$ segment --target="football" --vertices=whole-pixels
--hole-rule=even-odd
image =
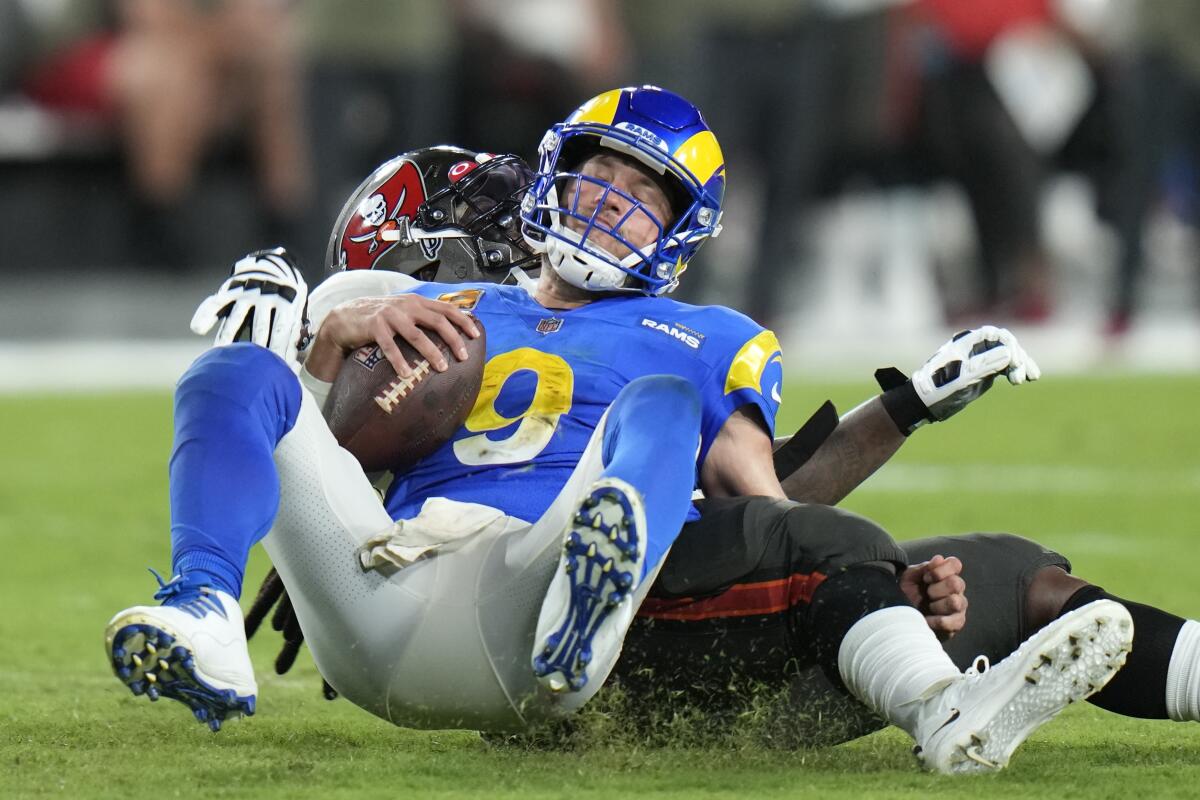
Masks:
[[[486,335],[482,323],[475,319],[482,335],[474,339],[463,336],[468,355],[467,361],[459,361],[436,332],[425,330],[428,337],[439,347],[449,366],[445,372],[439,372],[407,342],[398,336],[394,339],[413,372],[409,378],[400,378],[377,345],[369,345],[353,351],[340,369],[332,387],[326,408],[329,425],[339,444],[356,457],[365,471],[403,470],[436,450],[463,424],[472,409],[480,388],[485,363]]]

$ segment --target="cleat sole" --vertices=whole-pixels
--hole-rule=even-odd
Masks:
[[[625,493],[614,487],[596,488],[584,501],[572,521],[572,530],[565,538],[563,571],[569,578],[569,606],[563,619],[548,636],[532,661],[533,672],[551,692],[580,691],[588,682],[587,667],[593,660],[592,641],[598,629],[616,608],[626,601],[635,582],[632,570],[638,567],[639,537],[644,533],[636,529],[634,511]]]
[[[211,685],[195,671],[195,658],[187,646],[177,642],[177,637],[172,633],[147,623],[130,621],[125,623],[117,622],[111,627],[107,638],[110,661],[114,674],[135,696],[145,695],[153,702],[163,697],[180,702],[189,707],[196,719],[215,731],[220,729],[222,721],[232,717],[254,715],[256,698],[253,694],[243,696],[231,689],[220,689]]]

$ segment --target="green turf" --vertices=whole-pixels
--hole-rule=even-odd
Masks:
[[[893,730],[827,751],[782,752],[735,744],[725,748],[594,743],[581,752],[540,752],[490,746],[471,733],[398,730],[342,702],[325,703],[307,655],[287,677],[272,675],[273,643],[261,635],[252,647],[261,687],[259,713],[212,736],[176,704],[131,697],[109,674],[101,642],[104,622],[116,609],[147,599],[154,585],[144,566],[168,567],[166,462],[171,408],[165,394],[0,397],[0,797],[48,796],[457,797],[927,797],[933,793],[965,791],[967,797],[1194,797],[1200,776],[1200,726],[1128,720],[1087,707],[1073,708],[1033,736],[1002,774],[967,780],[925,775],[916,769],[904,737]],[[1120,594],[1157,603],[1186,615],[1200,616],[1200,589],[1193,565],[1196,490],[1200,485],[1200,418],[1194,411],[1200,378],[1052,379],[1018,391],[1003,385],[954,421],[920,431],[893,461],[845,504],[877,519],[901,538],[982,529],[1021,532],[1067,552],[1081,574]],[[791,386],[782,428],[796,426],[808,409],[829,395],[845,410],[870,391],[863,385]],[[258,555],[248,574],[260,576],[265,564]]]

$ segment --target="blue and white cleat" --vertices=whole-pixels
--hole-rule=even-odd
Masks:
[[[620,479],[606,478],[595,482],[583,500],[566,531],[561,561],[548,590],[539,615],[531,664],[540,683],[552,692],[577,691],[587,685],[589,664],[606,671],[617,659],[625,633],[636,611],[630,598],[641,578],[645,554],[646,523],[643,501],[636,489]]]
[[[926,769],[951,774],[994,772],[1005,767],[1016,748],[1035,730],[1071,703],[1081,701],[1106,685],[1125,662],[1133,644],[1133,622],[1125,606],[1110,600],[1099,600],[1072,611],[1044,627],[1007,658],[990,668],[973,669],[923,702],[914,734],[917,744],[913,752]]]
[[[236,599],[227,593],[177,577],[162,586],[154,597],[164,603],[160,606],[136,606],[115,614],[106,630],[106,648],[115,675],[136,695],[146,695],[152,702],[163,696],[187,704],[196,719],[217,732],[228,717],[255,714],[257,688],[247,648],[242,613]]]

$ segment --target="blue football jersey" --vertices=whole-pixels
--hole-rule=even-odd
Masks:
[[[536,521],[550,505],[575,468],[602,415],[623,387],[642,375],[669,374],[684,378],[698,389],[702,404],[702,433],[696,475],[721,427],[733,412],[746,404],[757,406],[773,433],[782,382],[782,357],[775,335],[743,315],[724,307],[687,305],[667,298],[624,295],[604,298],[572,310],[549,310],[539,305],[523,288],[490,284],[424,284],[412,289],[415,293],[452,302],[476,315],[486,328],[486,361],[481,389],[467,420],[450,441],[394,480],[384,501],[394,520],[415,516],[426,498],[437,496],[489,505],[520,519]],[[658,411],[667,419],[673,410],[664,406]]]

